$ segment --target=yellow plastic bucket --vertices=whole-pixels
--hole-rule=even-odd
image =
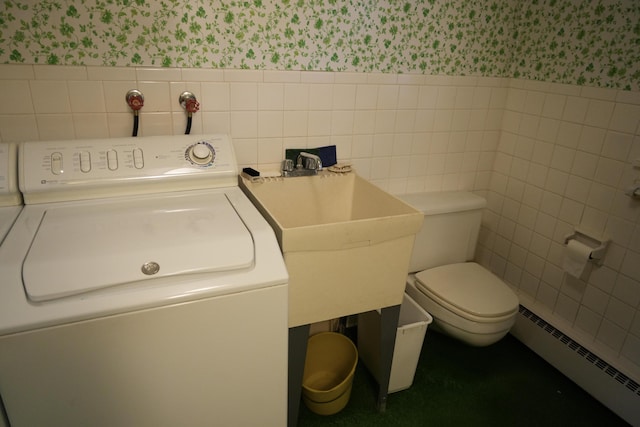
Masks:
[[[357,348],[349,338],[341,334],[332,332],[324,332],[311,336],[308,341],[307,352],[303,377],[303,390],[302,397],[305,404],[312,412],[322,415],[332,415],[343,409],[349,401],[358,355]]]

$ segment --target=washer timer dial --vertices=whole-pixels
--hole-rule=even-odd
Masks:
[[[215,158],[215,150],[208,142],[204,141],[200,141],[188,147],[185,152],[185,158],[190,162],[195,165],[202,166],[208,166],[212,164]]]

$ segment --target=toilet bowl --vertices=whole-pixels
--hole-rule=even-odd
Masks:
[[[408,276],[406,291],[422,307],[434,317],[434,328],[470,345],[480,347],[492,344],[503,338],[514,324],[518,310],[518,300],[514,293],[498,278],[476,263],[471,262],[437,267]],[[433,278],[431,273],[455,276],[458,273],[473,275],[457,281],[456,285],[450,286],[449,290],[455,286],[457,292],[441,292],[439,296],[430,286],[446,283]]]
[[[495,343],[507,334],[515,322],[519,304],[518,297],[507,284],[479,264],[472,262],[480,226],[481,210],[486,203],[483,198],[467,192],[447,192],[443,193],[418,193],[400,197],[426,215],[421,231],[416,236],[406,288],[407,293],[434,318],[433,328],[473,346],[486,346]]]

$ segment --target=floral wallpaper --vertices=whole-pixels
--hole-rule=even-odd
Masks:
[[[640,0],[517,0],[515,4],[518,10],[514,15],[515,28],[512,32],[514,43],[511,76],[531,79],[583,85],[640,90]]]
[[[318,70],[516,77],[566,83],[638,90],[640,86],[640,1],[634,0],[232,0],[4,0],[0,10],[0,63],[130,66]]]

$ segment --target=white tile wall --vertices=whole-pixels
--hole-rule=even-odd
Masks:
[[[285,71],[130,68],[0,65],[0,91],[14,102],[0,105],[0,142],[13,141],[129,136],[133,119],[124,99],[128,89],[139,88],[146,98],[140,121],[140,135],[181,134],[187,121],[177,97],[184,89],[194,92],[202,105],[192,124],[192,133],[231,133],[240,164],[263,170],[277,170],[286,148],[336,144],[339,161],[352,163],[360,174],[393,193],[470,189],[485,195],[488,201],[477,259],[513,286],[525,302],[539,307],[572,330],[567,330],[636,377],[640,376],[640,202],[623,194],[627,187],[640,184],[640,169],[632,168],[632,161],[640,158],[640,93],[494,78]],[[604,262],[579,280],[565,276],[562,269],[563,237],[578,225],[608,234],[613,239]]]
[[[570,328],[589,346],[595,347],[612,360],[617,360],[637,378],[640,371],[640,350],[637,326],[640,322],[640,251],[639,237],[640,201],[623,194],[627,187],[640,184],[640,169],[632,167],[632,161],[640,157],[640,105],[637,94],[605,89],[583,88],[551,84],[536,86],[520,81],[511,81],[505,105],[501,140],[497,148],[492,179],[487,195],[491,215],[486,215],[478,259],[516,288],[525,302],[542,309]],[[606,234],[613,239],[603,265],[590,268],[579,280],[566,275],[562,269],[564,236],[572,231],[576,225]]]

